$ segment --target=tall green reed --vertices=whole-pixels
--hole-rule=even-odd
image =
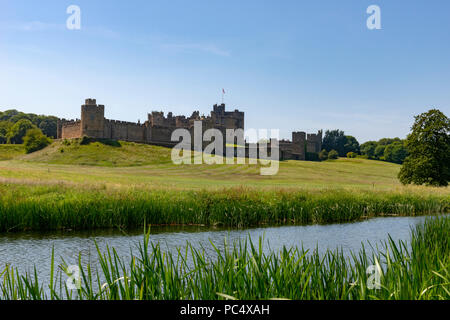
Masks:
[[[344,300],[363,299],[450,299],[450,217],[429,218],[412,230],[410,243],[401,241],[397,243],[390,238],[379,248],[366,249],[363,245],[361,250],[346,257],[341,250],[327,251],[322,255],[315,251],[311,252],[302,248],[284,248],[278,252],[264,252],[262,238],[255,244],[250,238],[226,245],[224,249],[219,249],[210,243],[215,252],[213,257],[206,255],[204,249],[197,249],[188,243],[185,249],[178,249],[175,254],[164,252],[159,245],[151,242],[149,233],[145,234],[143,241],[137,246],[137,254],[128,260],[120,258],[114,249],[108,248],[103,252],[97,247],[100,268],[95,271],[90,264],[84,265],[79,258],[78,265],[80,270],[81,286],[76,290],[69,290],[63,273],[67,266],[64,262],[56,271],[52,253],[51,282],[46,285],[39,282],[37,272],[22,275],[8,266],[0,275],[0,299],[87,299],[91,300],[144,299],[154,300],[199,299],[298,299],[319,300],[340,299]],[[379,271],[379,289],[367,285],[370,280],[369,265]]]
[[[247,189],[227,189],[220,191],[180,191],[158,190],[145,192],[141,190],[116,191],[96,189],[89,190],[74,190],[70,188],[54,186],[29,186],[21,188],[3,188],[0,197],[0,232],[13,232],[27,230],[41,231],[45,230],[74,229],[80,230],[104,228],[140,228],[145,221],[154,225],[189,224],[199,224],[213,226],[244,227],[266,224],[289,224],[330,223],[354,221],[362,218],[386,215],[413,215],[445,213],[450,211],[450,198],[445,196],[399,194],[339,191],[331,190],[319,193],[304,191],[258,191]]]

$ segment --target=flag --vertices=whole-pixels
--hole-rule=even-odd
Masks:
[[[225,94],[225,90],[223,88],[222,90],[223,94]]]

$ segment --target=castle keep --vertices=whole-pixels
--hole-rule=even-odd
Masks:
[[[57,130],[58,139],[80,138],[84,136],[99,139],[108,139],[159,145],[169,147],[175,146],[178,142],[171,140],[172,132],[179,127],[191,131],[193,136],[194,121],[201,121],[203,131],[213,128],[220,130],[225,138],[226,129],[244,129],[244,113],[238,110],[230,111],[225,111],[225,104],[213,106],[210,116],[200,116],[199,111],[194,111],[190,117],[180,116],[175,116],[170,112],[165,117],[163,112],[154,111],[148,115],[148,120],[143,123],[137,123],[105,119],[104,115],[105,107],[97,104],[95,99],[86,99],[85,104],[81,106],[81,119],[71,120],[58,119]],[[281,160],[291,159],[296,160],[305,160],[307,152],[316,153],[320,152],[322,143],[322,131],[317,134],[307,134],[303,132],[292,132],[292,141],[283,140],[279,141],[280,155]],[[245,148],[248,149],[248,143]]]

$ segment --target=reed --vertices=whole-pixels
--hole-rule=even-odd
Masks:
[[[381,192],[334,190],[319,192],[305,190],[299,191],[265,191],[257,189],[231,188],[220,190],[187,190],[175,191],[158,189],[149,191],[140,189],[114,190],[99,188],[88,188],[80,190],[71,186],[57,185],[34,185],[0,184],[0,232],[59,230],[63,229],[82,230],[105,228],[140,228],[145,222],[154,225],[187,225],[192,224],[213,226],[244,227],[263,225],[298,224],[317,224],[355,221],[365,218],[389,215],[412,216],[429,214],[448,213],[450,206],[450,196],[440,195]]]
[[[137,253],[129,261],[120,258],[114,249],[107,248],[105,252],[98,251],[100,269],[95,272],[92,266],[78,262],[81,273],[81,288],[73,291],[68,289],[63,275],[64,263],[59,270],[54,266],[54,254],[51,260],[51,282],[45,285],[39,282],[37,272],[22,275],[8,266],[0,275],[0,299],[80,299],[85,300],[156,299],[270,299],[277,298],[318,300],[389,299],[439,299],[448,300],[450,296],[450,217],[429,218],[412,230],[410,242],[395,242],[390,238],[379,248],[371,250],[364,248],[347,259],[340,250],[328,251],[323,255],[298,248],[284,248],[280,251],[265,253],[262,238],[256,244],[250,239],[240,241],[219,250],[212,244],[216,254],[207,256],[204,250],[196,249],[188,243],[185,250],[178,249],[176,254],[164,253],[159,244],[150,243],[148,232],[138,247]],[[371,289],[367,285],[370,276],[366,271],[372,264],[380,273],[380,287]]]

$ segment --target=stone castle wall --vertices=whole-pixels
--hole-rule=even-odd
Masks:
[[[211,128],[216,128],[222,132],[225,140],[226,129],[244,129],[244,113],[238,110],[230,111],[225,111],[225,104],[214,105],[209,117],[201,116],[198,111],[194,111],[190,117],[180,116],[173,116],[171,112],[165,117],[163,112],[154,111],[148,115],[148,119],[144,124],[105,119],[104,115],[105,107],[97,104],[95,99],[86,99],[85,104],[81,106],[81,120],[58,120],[57,130],[58,138],[63,139],[79,138],[85,136],[93,138],[119,140],[168,146],[175,146],[176,142],[171,141],[172,132],[178,128],[184,128],[189,130],[193,139],[194,121],[202,121],[203,132]],[[322,145],[322,130],[315,134],[307,134],[303,132],[292,132],[292,141],[286,140],[279,140],[280,160],[305,160],[307,152],[317,153],[321,151]],[[246,156],[249,157],[249,145],[246,143]],[[204,147],[211,142],[203,142]]]
[[[322,149],[322,131],[320,131],[316,134],[307,134],[307,152],[314,153],[319,153]]]
[[[62,118],[61,122],[58,122],[57,130],[58,134],[58,138],[67,139],[77,138],[80,137],[81,133],[81,121],[79,120],[75,120],[77,121],[72,120],[68,121]]]
[[[119,140],[144,143],[147,141],[147,128],[145,125],[129,122],[110,120],[105,119],[104,128],[104,132],[102,138],[115,140]]]

